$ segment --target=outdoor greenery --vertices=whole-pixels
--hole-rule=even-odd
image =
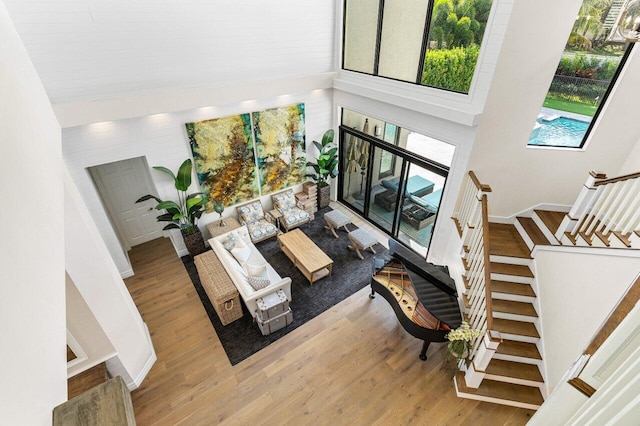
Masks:
[[[556,71],[556,75],[568,76],[598,80],[606,80],[610,81],[613,77],[618,67],[620,60],[619,58],[607,58],[600,56],[589,56],[577,54],[570,56],[563,56]]]
[[[423,85],[438,87],[460,92],[467,93],[469,89],[479,54],[479,45],[482,40],[491,8],[492,0],[436,0],[434,6],[428,38],[429,48],[426,53],[421,81]]]
[[[547,108],[570,112],[587,116],[593,117],[597,109],[597,106],[574,101],[570,99],[565,99],[553,93],[549,93],[545,99],[543,106]]]
[[[474,72],[479,52],[479,46],[475,45],[468,47],[461,47],[450,49],[429,50],[426,54],[422,78],[422,84],[434,87],[440,87],[459,92],[468,92]]]

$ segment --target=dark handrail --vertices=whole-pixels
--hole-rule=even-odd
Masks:
[[[640,177],[640,171],[635,173],[621,176],[604,180],[599,181],[595,183],[594,182],[594,186],[600,186],[605,185],[611,183],[619,182],[623,181]]]
[[[476,188],[484,192],[490,192],[492,191],[490,186],[485,184],[480,183],[480,181],[472,170],[469,170],[469,175]]]

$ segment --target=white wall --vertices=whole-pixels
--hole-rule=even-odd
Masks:
[[[69,174],[64,175],[64,195],[65,243],[66,269],[69,276],[118,355],[107,361],[107,368],[112,376],[121,375],[129,389],[135,389],[143,380],[156,359],[149,332],[116,268],[100,235]]]
[[[86,168],[125,159],[144,156],[150,166],[164,166],[174,170],[187,158],[192,156],[185,128],[185,123],[249,112],[298,103],[305,103],[307,147],[312,146],[311,139],[319,140],[327,129],[332,127],[332,96],[330,90],[317,89],[303,93],[288,93],[286,80],[273,85],[281,90],[281,95],[262,99],[237,99],[234,103],[218,105],[215,98],[209,99],[212,106],[180,112],[166,113],[131,119],[97,123],[86,126],[63,129],[63,153],[66,164],[122,276],[131,275],[130,265],[110,224],[102,204]],[[171,199],[175,198],[175,186],[163,173],[152,170],[151,174],[161,199]],[[206,234],[205,224],[218,219],[217,213],[204,215],[198,223]],[[184,247],[179,235],[172,240],[181,254]],[[235,214],[235,209],[228,205],[224,215]]]
[[[615,175],[610,173],[608,177],[613,177],[618,176],[640,172],[640,139],[638,140],[633,148],[629,151],[627,159],[624,163],[620,170]]]
[[[4,4],[0,1],[0,191],[3,201],[2,221],[5,225],[0,244],[2,255],[0,259],[0,363],[0,425],[51,425],[53,408],[66,400],[66,355],[63,194],[61,143],[60,129],[44,89],[7,13]]]
[[[537,282],[537,290],[542,328],[543,357],[547,373],[546,382],[549,387],[555,387],[565,372],[583,351],[588,343],[640,270],[640,254],[635,250],[574,248],[570,251],[552,246],[538,246],[535,256],[535,271]],[[614,253],[617,255],[604,255],[604,253]]]
[[[68,368],[67,375],[71,377],[94,366],[111,358],[116,355],[115,349],[99,324],[71,278],[66,274],[66,297],[67,329],[71,334],[76,342],[81,348],[86,358],[81,361],[78,355],[78,362],[71,362],[72,365]]]
[[[640,85],[640,54],[632,54],[614,92],[609,99],[585,150],[527,148],[527,142],[582,0],[570,0],[559,2],[551,0],[515,3],[498,63],[469,163],[469,169],[474,170],[482,182],[491,185],[493,191],[490,204],[491,214],[495,216],[508,216],[540,203],[572,205],[590,170],[599,170],[615,175],[640,137],[640,126],[635,108],[637,89]]]

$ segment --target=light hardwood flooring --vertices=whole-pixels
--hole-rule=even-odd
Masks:
[[[403,330],[387,302],[380,296],[370,301],[367,287],[239,364],[231,366],[184,268],[169,240],[161,238],[136,247],[129,253],[136,274],[125,281],[144,320],[149,327],[158,359],[140,387],[131,394],[138,425],[175,425],[251,424],[390,425],[410,424],[429,425],[518,425],[527,423],[533,411],[456,398],[452,378],[453,372],[443,368],[444,344],[433,344],[428,353],[429,358],[425,363],[418,359],[421,343]],[[293,311],[305,309],[293,300]]]

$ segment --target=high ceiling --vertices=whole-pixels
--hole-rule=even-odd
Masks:
[[[280,0],[276,2],[256,0],[0,0],[4,2],[53,104],[71,103],[203,87],[214,87],[247,81],[255,81],[333,71],[335,28],[335,2],[331,0]]]

